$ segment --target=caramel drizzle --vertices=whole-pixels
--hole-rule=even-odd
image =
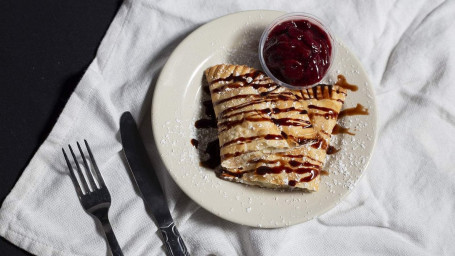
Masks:
[[[317,142],[311,145],[311,147],[316,148],[314,149],[319,149],[326,150],[328,147],[328,145],[325,139],[320,138]]]
[[[346,116],[361,115],[369,115],[369,112],[367,108],[360,104],[357,104],[356,107],[350,108],[345,109],[341,111],[338,115],[338,117],[339,119]]]
[[[284,99],[284,100],[288,100],[285,95],[281,96],[279,95],[277,96],[273,95],[274,97],[267,98],[253,99],[252,101],[243,103],[238,105],[227,108],[220,112],[219,117],[220,118],[224,117],[225,114],[242,109],[253,105],[258,104],[269,102],[271,102],[285,98]]]
[[[281,152],[277,152],[276,155],[283,157],[300,159],[301,158],[307,158],[315,162],[322,164],[323,162],[307,155],[298,155],[288,154]],[[242,154],[246,154],[256,152],[258,151],[242,151],[244,152],[239,152],[223,154],[221,157],[222,160],[225,160],[242,155]],[[313,144],[315,140],[312,140],[307,143],[313,142]],[[319,140],[315,141],[318,142],[319,142]]]
[[[345,89],[353,91],[357,91],[358,90],[358,86],[357,85],[349,84],[346,79],[343,75],[338,75],[337,78],[337,82],[334,84]]]
[[[305,157],[315,162],[322,164],[322,162],[311,157],[306,155],[296,155],[280,153],[277,153],[277,155],[284,157],[292,158],[296,158],[299,159]]]
[[[291,135],[287,135],[286,133],[286,137],[296,142],[300,145],[306,145],[304,144],[314,143],[318,142],[318,140],[313,138],[308,138],[296,137]]]
[[[288,138],[296,142],[300,145],[302,145],[310,143],[314,143],[318,142],[318,140],[299,137],[291,136],[293,135],[287,135],[283,131],[281,135],[274,135],[270,134],[257,136],[247,137],[241,137],[227,142],[220,146],[222,147],[220,148],[225,147],[233,144],[248,143],[258,139],[273,140],[281,140],[288,139]]]
[[[260,97],[259,95],[255,94],[244,94],[240,95],[237,95],[223,99],[219,100],[214,102],[214,105],[219,105],[226,102],[237,99],[251,98],[256,99]]]
[[[220,118],[228,113],[256,104],[278,100],[291,100],[312,98],[319,99],[318,88],[320,88],[320,94],[325,98],[325,87],[327,86],[329,96],[332,97],[333,89],[331,85],[319,85],[312,88],[312,93],[308,90],[306,90],[308,98],[301,89],[300,93],[301,97],[290,92],[285,92],[278,94],[270,94],[279,87],[278,86],[272,90],[264,92],[259,95],[255,94],[238,95],[215,102],[215,106],[231,100],[245,98],[254,98],[250,101],[224,110],[220,113]],[[298,181],[293,180],[289,181],[289,185],[295,186],[297,182],[308,182],[321,174],[320,167],[311,163],[292,160],[288,162],[291,166],[299,168],[292,168],[288,167],[281,161],[261,161],[265,163],[271,164],[280,162],[280,166],[273,167],[261,166],[254,170],[257,174],[262,175],[269,173],[294,172],[300,174],[309,173],[309,176],[302,178]],[[273,140],[292,139],[296,141],[300,144],[311,143],[313,148],[327,150],[329,155],[337,152],[340,150],[328,145],[324,139],[314,140],[316,139],[297,138],[283,133],[280,135],[270,135],[256,136],[248,138],[239,138],[229,142],[225,143],[222,147],[236,143],[250,142],[256,139],[263,138]],[[261,84],[256,82],[255,84],[248,83],[248,78],[253,78],[250,82],[257,79],[263,74],[260,70],[240,76],[234,76],[233,74],[226,78],[215,79],[211,84],[221,81],[233,80],[233,83],[225,85],[213,90],[212,93],[218,93],[223,90],[229,88],[238,88],[243,86],[240,82],[247,83],[255,89],[262,88],[269,88],[277,84],[271,83]],[[313,115],[323,115],[327,118],[342,117],[352,115],[369,115],[368,110],[358,103],[355,108],[346,109],[338,113],[332,109],[312,105],[308,105],[310,109],[317,109],[326,112],[325,114],[313,113]],[[234,123],[247,120],[252,121],[271,121],[278,125],[300,125],[304,123],[308,125],[303,128],[311,127],[311,122],[298,119],[284,118],[280,119],[260,118],[245,118],[241,120],[230,121]],[[269,115],[272,113],[276,114],[285,111],[298,111],[302,114],[307,114],[307,110],[301,110],[292,108],[281,109],[275,108],[271,109],[251,110],[235,113],[224,117],[228,118],[247,113],[255,112]],[[344,76],[339,75],[336,85],[345,89],[355,91],[359,90],[357,86],[347,83]],[[345,133],[355,135],[350,133],[348,128],[344,128],[337,124],[333,130],[332,134]],[[255,151],[247,151],[245,152],[237,152],[230,154],[223,154],[222,159],[234,157]],[[300,158],[305,157],[319,163],[323,163],[308,156],[301,155],[281,154],[284,157],[291,157]],[[241,177],[246,171],[235,173],[224,170],[222,172],[235,177]],[[224,122],[219,125],[230,126],[229,122]],[[341,93],[346,95],[346,93],[336,89],[336,93]],[[335,99],[339,102],[344,103],[342,99]],[[263,96],[272,96],[264,100]]]
[[[300,119],[288,118],[282,118],[278,119],[272,118],[271,121],[278,126],[303,126],[304,129],[312,127],[312,125],[310,121]]]
[[[235,126],[239,125],[245,121],[256,122],[272,122],[277,125],[280,126],[302,126],[304,129],[312,127],[311,122],[306,120],[287,118],[276,119],[272,118],[264,118],[266,117],[259,118],[249,117],[245,117],[239,120],[227,121],[219,123],[218,124],[218,128],[220,132],[223,132],[228,130]]]
[[[268,94],[269,98],[264,98],[263,99],[264,95],[252,94],[245,94],[237,95],[223,99],[214,102],[214,105],[219,105],[226,102],[237,99],[251,98],[253,100],[250,102],[253,102],[260,99],[264,102],[280,100],[290,100],[292,101],[297,100],[292,96],[296,96],[290,92],[283,92],[281,93],[272,93]]]
[[[321,170],[320,173],[321,176],[328,176],[329,174],[329,172],[325,170]]]
[[[227,115],[222,118],[226,119],[230,118],[243,114],[247,114],[256,112],[256,113],[260,115],[261,114],[270,114],[272,110],[270,108],[267,108],[263,109],[258,109],[260,110],[254,109],[252,110],[242,111],[228,115]]]
[[[342,125],[336,124],[333,129],[332,132],[332,134],[336,135],[337,134],[343,134],[356,135],[350,131],[349,128],[344,127],[340,126]]]
[[[249,107],[249,106],[257,104],[267,102],[263,100],[253,100],[253,101],[240,104],[226,109],[221,112],[220,111],[219,117],[223,117],[226,114],[230,112],[231,112],[242,109],[243,108]]]
[[[312,113],[309,115],[314,116],[324,116],[326,120],[327,119],[333,119],[337,118],[338,114],[339,113],[330,108],[323,107],[312,105],[308,105],[309,110],[310,109],[314,109],[326,112],[326,113],[323,114],[319,113]]]
[[[309,177],[302,178],[301,181],[309,182],[315,178],[319,175],[319,170],[317,169],[305,167],[295,168],[284,166],[269,167],[267,166],[261,166],[257,168],[256,167],[255,172],[257,175],[276,174],[283,173],[281,172],[292,173],[303,174],[310,173]]]
[[[247,162],[250,162],[248,163],[255,164],[259,163],[269,165],[279,164],[279,166],[284,166],[288,164],[293,167],[304,167],[316,169],[318,169],[321,167],[318,165],[316,165],[306,161],[304,162],[297,161],[295,160],[291,160],[287,162],[286,162],[282,160],[268,160],[259,159],[255,160],[251,160]]]
[[[302,112],[307,110],[302,109],[297,109],[293,107],[289,107],[291,108],[286,108],[282,109],[278,108],[270,108],[260,109],[258,110],[256,109],[244,111],[239,112],[224,116],[223,118],[226,119],[243,114],[253,113],[256,112],[259,114],[268,114],[266,115],[272,114],[270,113],[277,114],[283,112],[299,111],[302,114],[306,114],[306,112]]]
[[[280,135],[274,135],[268,134],[266,135],[255,136],[249,137],[241,137],[227,142],[222,145],[221,147],[225,147],[233,144],[244,143],[248,143],[258,139],[273,140],[283,140],[283,137]]]
[[[288,173],[307,174],[311,175],[304,177],[299,180],[299,182],[308,182],[312,180],[318,176],[320,171],[320,166],[314,165],[310,163],[306,162],[300,162],[292,160],[288,162],[292,166],[298,168],[293,168],[286,166],[282,160],[274,160],[270,161],[262,160],[258,160],[256,161],[251,161],[251,163],[256,163],[273,164],[280,163],[280,165],[274,167],[264,166],[260,166],[257,168],[247,171],[232,172],[224,169],[221,171],[221,175],[234,177],[241,178],[245,173],[249,173],[253,172],[258,175],[274,174],[278,174],[284,172]],[[292,184],[296,185],[297,181],[295,181],[290,183]]]

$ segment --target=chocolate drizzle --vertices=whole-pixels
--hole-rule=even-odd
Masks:
[[[275,108],[269,109],[271,108],[259,109],[255,109],[243,111],[241,111],[227,115],[223,116],[224,119],[226,119],[234,117],[239,115],[253,113],[255,112],[259,114],[263,114],[270,115],[271,113],[276,114],[278,114],[282,112],[286,112],[299,111],[300,114],[305,114],[307,113],[306,110],[297,109],[293,107],[289,107],[291,108],[278,109],[280,108]]]
[[[315,109],[327,112],[332,112],[337,113],[337,112],[330,108],[323,107],[312,105],[308,105],[308,108],[311,109]]]
[[[278,174],[283,172],[290,173],[295,173],[300,174],[311,173],[316,174],[320,172],[317,169],[305,167],[297,168],[293,168],[285,166],[267,167],[269,166],[261,166],[256,169],[255,168],[255,173],[259,175],[274,174]],[[317,175],[314,176],[314,177],[309,180],[307,181],[309,181],[316,177]]]
[[[253,99],[261,97],[259,96],[261,95],[253,94],[240,94],[242,95],[237,95],[230,97],[219,100],[215,102],[214,103],[215,106],[230,101],[237,99],[253,98],[251,99]]]
[[[211,100],[205,100],[207,101],[203,101],[203,102],[205,113],[208,118],[202,118],[196,121],[195,123],[195,127],[199,129],[216,128],[217,124],[214,109]],[[209,88],[207,86],[202,87],[204,88],[204,92],[209,93],[205,88]]]
[[[312,105],[308,105],[309,110],[310,109],[314,109],[325,112],[324,114],[320,113],[311,113],[311,116],[309,117],[316,116],[324,116],[325,119],[336,119],[338,115],[338,112],[330,108],[323,107]]]
[[[326,150],[328,148],[328,144],[327,144],[326,140],[325,140],[321,138],[317,141],[317,142],[312,144],[311,147],[316,148],[314,149],[319,149]]]
[[[211,84],[217,83],[223,81],[232,81],[232,83],[241,82],[245,83],[249,83],[252,81],[257,80],[257,78],[264,75],[261,71],[257,70],[256,71],[249,73],[243,75],[237,76],[233,74],[225,78],[221,78],[211,81]]]
[[[219,93],[227,89],[234,89],[241,88],[245,87],[243,83],[238,82],[236,83],[232,83],[224,85],[212,90],[212,93]],[[274,86],[278,86],[274,83],[254,83],[256,84],[251,84],[251,85],[254,89],[265,88],[270,88]]]
[[[228,130],[246,121],[253,122],[272,122],[277,125],[280,126],[302,126],[303,128],[307,128],[311,127],[311,123],[308,121],[300,119],[284,118],[277,119],[266,117],[253,117],[249,116],[238,120],[228,121],[218,123],[219,132],[223,132]]]
[[[277,154],[283,157],[295,158],[300,159],[304,157],[305,157],[315,162],[322,164],[322,162],[313,158],[309,156],[300,155],[296,155],[279,153]]]
[[[280,135],[276,135],[269,134],[265,135],[249,137],[240,137],[225,143],[220,147],[225,147],[233,144],[246,143],[259,139],[272,140],[283,140],[283,137]]]
[[[195,127],[198,128],[216,128],[217,126],[216,120],[212,119],[208,119],[205,118],[201,119],[200,119],[195,122]]]
[[[298,143],[299,145],[303,145],[311,143],[314,143],[318,141],[317,139],[311,138],[306,138],[296,137],[291,135],[287,135],[289,139],[294,141]]]
[[[303,126],[303,128],[307,128],[311,127],[311,122],[306,120],[289,118],[282,118],[278,119],[272,118],[271,120],[275,125],[280,126]]]
[[[193,146],[197,149],[199,144],[199,141],[195,139],[191,139],[191,141],[190,141]]]
[[[312,170],[308,173],[310,173],[310,175],[306,177],[300,179],[300,182],[309,182],[315,178],[319,175],[319,171],[317,170]]]
[[[203,103],[205,110],[205,114],[209,117],[213,119],[217,118],[215,116],[215,114],[214,109],[212,103],[212,101],[211,100],[207,100],[203,102]]]
[[[300,90],[300,97],[298,97],[305,100],[312,99],[327,99],[327,98],[331,99],[333,95],[333,85],[321,84],[319,84],[311,88],[311,91],[307,89],[303,90]],[[326,87],[328,89],[328,93],[329,94],[325,95],[325,91]],[[320,93],[319,95],[319,90],[317,89],[320,89]],[[338,90],[337,93],[339,93]]]
[[[203,151],[209,156],[207,160],[199,162],[201,166],[208,168],[213,169],[221,165],[219,142],[218,138],[208,143],[206,149]],[[202,103],[205,109],[205,115],[209,118],[204,118],[200,119],[195,122],[195,127],[199,129],[217,128],[217,123],[213,106],[211,100],[207,100]],[[195,139],[191,139],[191,144],[197,149],[199,145],[199,141]],[[203,90],[206,94],[210,95],[210,91],[208,86],[203,86]]]
[[[220,169],[219,176],[229,176],[237,178],[241,178],[246,172],[245,171],[237,172],[232,172],[225,169],[222,169],[221,171]]]
[[[195,125],[197,129],[218,128],[218,132],[226,131],[244,122],[271,122],[278,126],[299,126],[305,128],[313,127],[309,119],[294,118],[276,118],[281,113],[297,112],[302,115],[322,116],[327,119],[333,119],[356,115],[369,115],[368,109],[360,104],[353,108],[348,108],[338,113],[334,109],[310,104],[308,110],[287,106],[282,108],[261,106],[262,109],[245,109],[253,105],[281,101],[293,101],[313,99],[319,100],[329,98],[331,99],[334,91],[333,85],[319,85],[312,88],[295,92],[285,92],[277,93],[276,90],[280,87],[273,83],[259,71],[238,76],[232,75],[212,81],[212,85],[221,81],[230,82],[221,85],[211,91],[212,94],[220,93],[229,89],[234,89],[250,87],[267,91],[249,94],[236,94],[230,97],[223,98],[215,102],[215,106],[234,100],[242,100],[240,104],[232,106],[221,106],[222,110],[219,114],[219,120],[225,120],[217,124],[214,108],[211,99],[203,102],[206,117],[196,121]],[[310,182],[319,175],[328,175],[327,171],[321,170],[322,162],[304,154],[290,154],[284,153],[275,153],[281,157],[277,160],[256,159],[248,162],[257,168],[245,171],[240,168],[234,171],[220,170],[221,175],[240,178],[247,173],[252,173],[259,175],[286,173],[306,174],[306,176],[297,180],[288,180],[288,186],[295,186],[300,182]],[[232,145],[249,143],[255,140],[267,140],[274,141],[287,140],[291,145],[291,141],[300,145],[309,144],[312,148],[326,150],[328,155],[334,154],[342,150],[328,145],[327,140],[322,138],[301,138],[293,136],[281,131],[280,134],[269,134],[247,137],[238,137],[220,146],[218,139],[211,141],[203,152],[208,155],[208,159],[200,162],[201,166],[212,169],[219,167],[223,160],[255,152],[255,150],[230,153],[220,156],[220,148]],[[344,76],[339,75],[336,85],[348,90],[357,91],[358,87],[347,82]],[[332,134],[338,134],[342,133],[354,135],[349,129],[337,124],[334,128]],[[197,149],[199,144],[198,140],[192,138],[191,143]],[[210,94],[209,86],[203,86],[203,92]],[[339,89],[335,92],[346,94]],[[342,103],[342,99],[333,99]],[[312,162],[301,160],[306,159]]]
[[[333,86],[331,85],[327,85],[329,92],[329,97],[332,98],[332,96]]]
[[[317,91],[318,87],[317,86],[313,86],[315,87],[312,87],[313,95],[314,98],[318,99],[318,89]],[[321,89],[323,88],[322,86]]]
[[[266,99],[263,95],[259,94],[246,94],[234,95],[234,96],[222,99],[215,102],[214,105],[219,105],[223,103],[231,101],[237,99],[243,99],[247,98],[251,100],[252,101],[258,100],[258,103],[274,101],[279,100],[292,100],[292,101],[296,100],[296,95],[293,94],[289,92],[288,93],[284,92],[280,93],[269,93]]]
[[[342,148],[338,149],[333,146],[329,145],[328,149],[327,150],[327,154],[330,155],[334,154],[340,151],[341,149]]]
[[[213,141],[209,143],[208,143],[207,147],[204,152],[208,154],[209,156],[208,160],[202,161],[200,162],[200,166],[205,167],[210,169],[214,169],[218,166],[220,166],[221,162],[220,154],[219,141],[218,139],[217,139]]]
[[[297,183],[297,181],[293,180],[289,180],[288,183],[289,186],[295,186]]]

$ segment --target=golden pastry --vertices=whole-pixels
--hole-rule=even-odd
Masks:
[[[211,67],[204,72],[208,82],[212,101],[217,120],[221,159],[221,171],[219,176],[224,179],[254,185],[271,188],[294,188],[317,191],[320,179],[319,174],[324,163],[331,132],[336,122],[336,118],[347,92],[342,88],[334,86],[319,86],[311,90],[300,91],[292,90],[279,86],[263,73],[247,66],[221,64]]]

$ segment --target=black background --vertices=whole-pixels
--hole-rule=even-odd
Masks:
[[[1,165],[0,176],[0,204],[14,185],[36,150],[46,137],[52,128],[65,104],[86,69],[95,55],[98,47],[121,2],[120,0],[42,0],[36,1],[14,0],[0,0],[0,161]],[[30,255],[0,237],[0,256]]]

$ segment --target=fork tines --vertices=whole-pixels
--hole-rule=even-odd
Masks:
[[[70,151],[76,166],[77,175],[79,179],[77,178],[74,170],[63,147],[62,150],[70,172],[70,176],[73,183],[76,189],[76,191],[79,197],[88,193],[96,190],[105,187],[105,184],[92,153],[92,152],[86,140],[84,140],[85,145],[88,153],[90,162],[93,168],[90,168],[84,153],[78,141],[77,146],[82,160],[85,171],[85,176],[84,174],[71,145],[67,145]],[[89,180],[90,188],[87,182],[87,178]],[[95,182],[96,179],[97,185]]]

